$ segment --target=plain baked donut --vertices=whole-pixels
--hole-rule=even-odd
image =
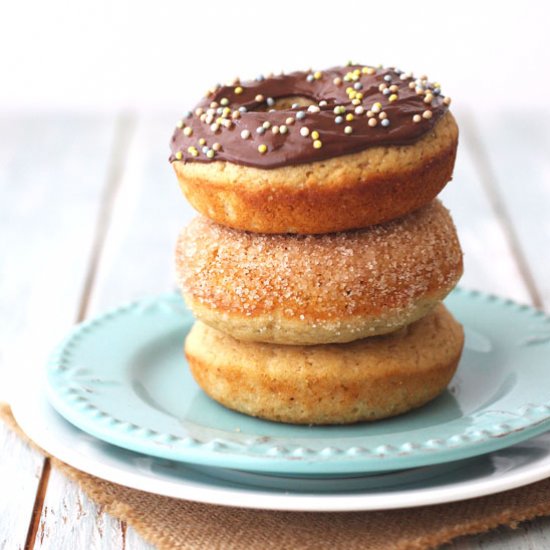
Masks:
[[[443,306],[439,305],[431,314],[393,334],[360,340],[347,344],[311,346],[307,347],[241,342],[200,322],[195,323],[186,341],[185,351],[193,376],[201,388],[211,397],[225,406],[246,414],[276,421],[303,424],[337,424],[371,420],[397,415],[427,403],[443,391],[453,376],[461,354],[464,339],[462,328]]]
[[[242,232],[219,225],[203,217],[195,218],[180,234],[176,249],[176,267],[178,282],[187,303],[199,320],[240,340],[299,345],[344,342],[394,331],[424,316],[453,289],[462,273],[462,254],[450,213],[437,200],[399,220],[361,230],[325,235],[267,235]]]
[[[178,123],[171,142],[171,159],[181,187],[189,202],[202,214],[221,224],[238,229],[263,233],[324,233],[365,227],[395,219],[430,202],[452,177],[458,138],[457,124],[448,109],[449,99],[443,96],[439,85],[392,68],[377,68],[355,65],[316,72],[298,72],[215,88]]]

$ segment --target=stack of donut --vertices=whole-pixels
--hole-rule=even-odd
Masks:
[[[452,177],[459,131],[438,84],[396,69],[351,64],[322,71],[297,72],[213,87],[199,104],[178,123],[171,142],[171,161],[186,199],[202,214],[182,231],[177,242],[176,261],[179,286],[197,320],[186,341],[185,351],[194,379],[208,395],[225,406],[243,413],[275,421],[303,424],[336,424],[373,420],[400,414],[429,402],[446,388],[456,369],[463,347],[463,330],[441,303],[462,275],[462,252],[450,214],[435,197]]]

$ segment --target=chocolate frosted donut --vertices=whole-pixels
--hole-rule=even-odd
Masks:
[[[449,99],[443,96],[439,85],[392,68],[378,68],[353,65],[316,72],[298,72],[216,87],[178,123],[171,142],[171,160],[184,193],[195,208],[218,223],[242,230],[267,233],[323,233],[363,227],[394,219],[431,201],[451,177],[456,151],[458,132],[454,119],[448,110]]]
[[[462,273],[462,254],[453,223],[447,210],[437,200],[399,220],[361,230],[323,235],[268,235],[237,231],[214,223],[203,217],[196,219],[181,232],[177,245],[176,262],[178,282],[187,303],[201,321],[240,340],[283,344],[306,345],[347,342],[366,337],[395,331],[427,314],[452,290]]]

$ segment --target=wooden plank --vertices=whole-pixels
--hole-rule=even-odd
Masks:
[[[115,520],[105,513],[84,495],[75,482],[69,480],[64,475],[54,468],[51,472],[47,493],[39,523],[34,548],[58,550],[63,549],[85,549],[89,548],[109,550],[122,549],[124,545],[124,532],[119,521]]]
[[[95,224],[101,200],[101,188],[97,183],[104,181],[114,134],[113,118],[43,116],[15,117],[3,116],[0,125],[0,192],[3,198],[0,208],[0,315],[4,322],[0,334],[0,399],[9,399],[11,383],[16,375],[21,377],[36,376],[51,348],[74,322],[95,229]],[[4,480],[2,487],[18,486],[18,492],[2,490],[0,494],[0,530],[5,548],[20,548],[24,546],[34,512],[40,514],[40,496],[46,490],[47,476],[44,460],[3,430],[0,451],[0,471]]]
[[[474,136],[477,159],[486,185],[493,193],[495,202],[504,223],[508,225],[511,239],[517,248],[523,265],[524,274],[530,284],[534,302],[539,306],[550,310],[550,154],[550,114],[545,112],[528,114],[521,110],[516,113],[512,111],[503,116],[488,116],[477,118],[474,126]]]
[[[120,548],[124,547],[125,526],[113,518],[105,514],[90,500],[84,494],[77,485],[53,469],[47,481],[47,491],[43,498],[39,523],[36,523],[29,539],[30,544],[38,548],[79,548],[83,547]],[[94,182],[95,191],[100,194],[100,205],[95,218],[93,239],[90,247],[87,269],[81,278],[81,290],[77,306],[77,321],[84,319],[91,290],[94,284],[97,265],[102,249],[111,214],[113,200],[119,185],[128,146],[133,127],[131,119],[121,118],[117,124],[115,138],[107,154],[108,164],[105,168],[103,176]]]
[[[127,550],[155,550],[155,546],[152,545],[144,541],[138,533],[131,527],[127,527],[126,533],[125,548]]]
[[[540,550],[550,548],[550,518],[540,518],[533,521],[522,524],[516,529],[506,528],[500,528],[482,536],[468,537],[463,537],[456,540],[452,546],[447,546],[448,549],[457,550]]]
[[[175,123],[171,117],[155,116],[140,120],[129,154],[127,166],[116,200],[108,236],[99,264],[96,283],[91,298],[89,311],[93,314],[145,295],[175,289],[174,262],[173,257],[176,238],[180,230],[195,214],[180,192],[176,178],[168,161],[168,142]]]
[[[461,131],[459,151],[453,179],[445,188],[440,197],[445,205],[449,208],[455,222],[464,254],[464,274],[460,284],[467,287],[505,296],[524,303],[529,302],[530,295],[514,257],[503,226],[495,211],[483,184],[482,177],[472,153],[471,134],[467,129],[469,117],[466,113],[459,113],[457,117]]]
[[[494,287],[503,289],[506,295],[524,302],[550,308],[550,283],[547,278],[550,271],[550,214],[550,165],[547,152],[550,143],[544,122],[537,118],[507,116],[473,121],[473,117],[467,115],[463,126],[465,147],[479,184],[483,188],[485,201],[493,212],[493,219],[500,228],[500,247],[480,249],[485,256]],[[500,549],[529,550],[550,547],[550,518],[542,518],[522,525],[516,530],[501,528],[487,534],[460,539],[448,547],[454,550]],[[508,263],[514,263],[515,269],[505,269]],[[468,206],[475,210],[480,206],[476,203]],[[522,293],[517,296],[518,284],[522,287]],[[482,220],[478,214],[474,214],[476,219]]]
[[[28,531],[30,516],[33,509],[36,493],[43,467],[43,457],[25,443],[12,431],[4,424],[0,422],[0,485],[1,489],[0,498],[0,549],[22,549]]]

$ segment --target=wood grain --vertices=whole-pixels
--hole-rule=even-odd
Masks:
[[[173,247],[177,233],[194,213],[181,196],[167,159],[167,142],[173,123],[170,117],[141,118],[132,133],[125,121],[104,118],[76,116],[9,120],[0,125],[0,191],[6,199],[1,204],[0,233],[8,238],[0,241],[0,319],[11,319],[6,330],[0,331],[0,381],[12,365],[29,369],[40,365],[51,346],[77,318],[92,315],[125,301],[174,288]],[[540,119],[479,120],[460,113],[461,145],[454,179],[440,196],[454,217],[465,252],[464,286],[504,295],[525,303],[535,300],[550,306],[550,254],[542,254],[550,242],[550,205],[548,133]],[[15,439],[6,429],[0,429],[0,486],[17,487],[17,491],[0,491],[0,548],[23,548],[34,505],[39,513],[30,547],[69,549],[75,548],[152,549],[136,532],[104,514],[74,485],[53,469],[43,485],[44,502],[35,499],[43,466],[42,459]],[[467,537],[448,546],[460,550],[486,548],[512,548],[521,550],[550,547],[550,519],[542,519],[522,526],[519,531],[501,530],[478,537]],[[9,391],[0,383],[0,397]],[[29,147],[33,152],[31,163],[28,156]]]

